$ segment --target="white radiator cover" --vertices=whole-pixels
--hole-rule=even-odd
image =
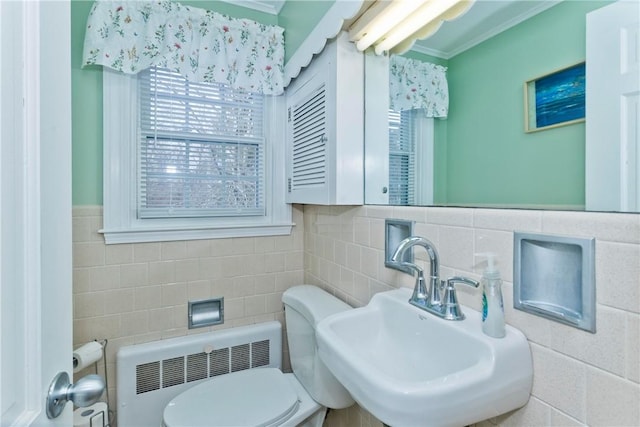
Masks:
[[[116,356],[117,380],[117,427],[140,427],[161,426],[163,411],[168,402],[180,393],[193,386],[216,376],[241,370],[262,367],[281,368],[282,350],[282,328],[278,321],[264,323],[169,339],[129,346],[121,347]]]

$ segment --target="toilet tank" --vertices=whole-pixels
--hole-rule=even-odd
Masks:
[[[296,377],[315,401],[328,408],[341,409],[352,405],[354,401],[349,393],[338,381],[328,369],[319,357],[316,350],[315,328],[320,321],[332,314],[352,309],[352,307],[321,289],[315,286],[307,285],[300,285],[288,289],[283,295],[282,300],[285,306],[285,315],[287,336],[291,366]]]

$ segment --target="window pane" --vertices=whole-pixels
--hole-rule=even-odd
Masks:
[[[203,84],[189,82],[177,74],[165,70],[151,69],[141,74],[140,81],[140,170],[139,217],[164,217],[264,215],[264,157],[262,96],[237,92],[222,84]]]
[[[414,126],[412,118],[412,114],[410,110],[400,112],[398,111],[389,110],[389,203],[393,205],[408,205],[413,203],[413,191],[415,151],[414,146]]]
[[[212,210],[221,209],[220,214],[230,211],[249,210],[250,215],[262,207],[261,186],[262,160],[262,144],[209,141],[205,142],[146,138],[142,145],[141,154],[145,161],[142,165],[141,174],[141,208],[155,209],[154,214],[147,213],[146,215],[157,216],[162,208],[191,210],[191,212],[170,212],[170,216],[214,214]]]

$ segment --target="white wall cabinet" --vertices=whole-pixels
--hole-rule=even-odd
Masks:
[[[364,57],[348,39],[345,32],[328,43],[325,47],[300,74],[286,90],[287,101],[286,174],[287,180],[286,199],[287,203],[297,203],[327,205],[359,205],[364,203]]]

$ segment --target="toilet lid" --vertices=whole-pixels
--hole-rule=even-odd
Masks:
[[[241,371],[213,378],[189,389],[176,397],[165,407],[163,417],[164,425],[168,427],[188,426],[192,427],[235,426],[266,426],[277,425],[289,418],[296,412],[299,404],[297,394],[288,380],[280,370],[272,368],[260,368]]]

